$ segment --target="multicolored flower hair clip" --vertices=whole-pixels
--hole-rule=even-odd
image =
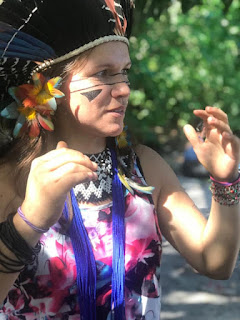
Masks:
[[[51,78],[53,79],[46,79],[41,73],[35,73],[32,77],[32,83],[21,85],[17,87],[11,87],[8,91],[14,101],[1,111],[0,115],[8,119],[17,119],[13,133],[14,138],[18,137],[26,131],[32,139],[39,136],[41,127],[49,131],[54,131],[54,126],[50,117],[55,113],[57,106],[56,98],[60,98],[64,97],[64,93],[57,89],[61,83],[61,77]]]

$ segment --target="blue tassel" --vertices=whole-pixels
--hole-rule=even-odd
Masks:
[[[96,320],[96,265],[90,241],[82,219],[81,213],[75,196],[73,190],[71,190],[71,197],[73,212],[73,218],[70,229],[70,236],[72,244],[74,251],[77,269],[77,278],[78,296],[81,316],[81,320]],[[65,216],[69,216],[67,209],[67,205],[65,202]]]
[[[79,304],[80,306],[81,320],[96,320],[96,264],[90,241],[82,219],[81,213],[75,196],[73,190],[71,190],[71,197],[73,212],[73,220],[70,229],[70,236],[74,251],[77,269],[77,280]],[[122,183],[120,181],[118,177],[117,160],[115,151],[111,150],[113,175],[112,190],[113,199],[112,216],[113,248],[112,271],[112,288],[111,303],[113,309],[111,318],[115,320],[125,320],[125,301],[124,297],[125,279],[125,226],[124,222],[125,210],[125,202]],[[69,218],[67,203],[65,203],[64,214],[67,219]]]
[[[113,203],[112,211],[113,221],[112,229],[113,235],[113,258],[112,291],[112,297],[111,295],[112,304],[114,307],[114,315],[112,315],[112,319],[117,320],[125,320],[125,301],[124,297],[125,279],[125,226],[124,222],[125,210],[125,203],[122,184],[118,177],[117,160],[116,153],[112,150],[110,150],[112,159],[113,177],[112,187]]]

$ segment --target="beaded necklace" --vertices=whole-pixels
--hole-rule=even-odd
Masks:
[[[106,148],[105,150],[97,154],[89,155],[90,160],[98,164],[97,174],[98,176],[98,180],[79,184],[74,187],[74,193],[78,202],[81,203],[97,203],[103,201],[112,197],[112,180],[113,176],[112,169],[112,162],[110,149]]]
[[[87,155],[93,162],[97,163],[98,167],[96,172],[98,176],[97,180],[79,184],[73,188],[75,196],[79,204],[80,203],[87,203],[98,204],[105,200],[112,199],[112,182],[113,178],[112,165],[112,160],[110,148],[106,148],[105,150],[99,153],[95,154]],[[127,155],[120,157],[120,161],[122,166],[126,168],[129,166],[129,161],[130,157]]]

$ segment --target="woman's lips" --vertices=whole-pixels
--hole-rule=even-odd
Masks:
[[[108,112],[116,115],[117,116],[121,116],[125,115],[125,110],[126,110],[123,106],[122,108],[118,108],[110,110]]]

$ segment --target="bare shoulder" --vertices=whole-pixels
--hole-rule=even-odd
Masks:
[[[13,173],[14,169],[11,164],[5,163],[7,164],[1,164],[0,167],[0,221],[4,220],[8,214],[16,210],[16,207],[20,200],[16,193],[15,188],[15,181]]]
[[[145,178],[147,183],[155,188],[154,192],[153,197],[155,204],[157,204],[160,193],[163,187],[166,191],[166,186],[174,185],[175,189],[181,189],[180,184],[175,174],[171,168],[161,156],[157,152],[150,148],[144,145],[137,145],[134,149],[140,161]]]
[[[176,175],[174,173],[171,168],[166,162],[157,152],[150,148],[144,145],[139,145],[134,148],[134,149],[136,153],[139,158],[145,177],[145,178],[151,180],[149,181],[153,181],[156,179],[169,177],[170,178]]]

